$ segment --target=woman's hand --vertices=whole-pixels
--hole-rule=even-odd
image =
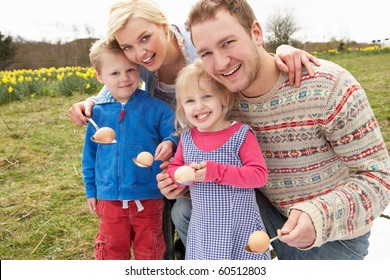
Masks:
[[[318,59],[304,50],[298,49],[288,45],[282,45],[277,48],[275,57],[275,61],[277,66],[279,70],[288,74],[289,78],[289,82],[291,86],[299,87],[300,85],[302,74],[302,65],[306,68],[308,72],[310,77],[314,77],[314,70],[311,61],[315,66],[320,66]]]
[[[94,105],[94,103],[87,101],[82,101],[72,105],[68,112],[71,122],[75,123],[77,125],[81,126],[85,124],[88,120],[88,119],[91,115],[92,109]]]
[[[188,187],[184,188],[180,187],[175,183],[174,182],[169,175],[169,174],[164,171],[156,175],[156,179],[158,183],[158,187],[160,191],[166,198],[171,199],[176,199],[182,196],[188,191]]]

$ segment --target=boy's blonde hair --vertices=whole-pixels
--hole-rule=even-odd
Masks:
[[[119,48],[112,45],[107,42],[106,38],[102,38],[93,43],[92,47],[90,49],[90,53],[89,55],[92,67],[94,68],[96,72],[100,73],[101,69],[101,55],[104,53],[108,53],[119,54],[124,55],[122,49]]]
[[[145,19],[146,20],[157,25],[167,25],[169,28],[169,22],[165,14],[156,2],[152,0],[124,0],[116,3],[111,7],[109,15],[107,35],[107,40],[112,43],[112,41],[116,41],[114,34],[125,26],[129,20],[136,17]]]
[[[230,13],[233,17],[237,19],[246,32],[250,35],[253,23],[258,20],[257,19],[253,10],[249,4],[246,0],[200,0],[192,7],[189,13],[186,23],[186,29],[191,32],[192,25],[201,22],[205,20],[214,18],[216,14],[219,10],[224,9]],[[229,28],[228,26],[225,28]]]
[[[203,92],[206,90],[201,87],[200,81],[206,80],[213,92],[219,95],[223,108],[222,114],[227,120],[229,110],[232,108],[234,100],[233,93],[226,88],[225,86],[214,79],[207,73],[203,66],[202,60],[198,57],[193,63],[186,66],[179,71],[176,81],[176,119],[175,123],[177,132],[179,134],[183,131],[193,127],[193,126],[187,119],[185,115],[184,109],[181,103],[189,94]]]

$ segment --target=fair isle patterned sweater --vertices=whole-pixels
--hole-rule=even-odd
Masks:
[[[355,238],[364,234],[370,230],[373,220],[381,214],[390,201],[390,160],[377,122],[374,116],[364,91],[351,74],[341,67],[330,62],[321,60],[321,66],[315,69],[316,74],[313,79],[305,72],[299,89],[288,85],[288,77],[282,73],[273,89],[264,96],[253,98],[247,98],[241,94],[235,94],[236,101],[232,113],[232,118],[250,125],[255,131],[268,168],[269,176],[267,187],[260,189],[286,217],[290,209],[302,210],[310,215],[316,230],[316,241],[309,249],[329,241]]]

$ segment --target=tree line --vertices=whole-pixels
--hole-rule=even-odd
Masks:
[[[9,36],[5,37],[0,32],[0,70],[25,69],[38,69],[43,67],[48,68],[52,67],[79,66],[90,66],[89,54],[89,50],[93,42],[97,40],[95,38],[79,39],[65,43],[60,42],[56,43],[43,42],[27,41],[19,37],[15,40]]]

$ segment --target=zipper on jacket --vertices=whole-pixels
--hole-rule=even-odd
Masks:
[[[121,175],[122,170],[121,165],[121,155],[120,150],[121,152],[123,140],[122,139],[123,135],[122,126],[124,124],[119,124],[118,128],[120,135],[119,147],[117,150],[117,157],[118,171],[117,169],[118,177],[118,188],[119,194],[121,194],[122,188],[122,182],[121,178],[122,174]],[[125,104],[121,103],[121,109],[119,119],[119,123],[122,121],[125,115],[125,107],[124,109]]]
[[[125,115],[125,109],[124,108],[125,104],[122,104],[122,107],[119,118],[119,122],[121,122],[123,119]]]

